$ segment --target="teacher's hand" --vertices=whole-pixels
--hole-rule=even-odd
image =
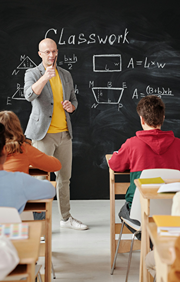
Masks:
[[[56,76],[55,71],[55,70],[54,66],[50,66],[48,67],[47,67],[45,72],[44,75],[47,80],[51,79],[51,78]]]
[[[63,107],[63,110],[64,108],[67,112],[72,113],[75,109],[74,105],[72,105],[72,103],[70,101],[66,100],[63,102],[61,102]]]

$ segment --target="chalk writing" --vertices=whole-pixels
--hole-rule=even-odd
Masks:
[[[150,86],[151,85],[148,85],[145,90],[145,93],[142,92],[138,93],[138,89],[136,88],[133,92],[132,99],[136,98],[137,99],[138,99],[140,95],[141,99],[143,97],[145,97],[145,95],[156,95],[160,97],[163,96],[174,96],[174,94],[173,94],[171,89],[169,88],[165,89],[164,87],[159,87],[155,88]]]
[[[67,58],[67,55],[64,55],[64,63],[71,63],[72,64],[77,62],[77,57],[74,53],[71,58],[69,55]]]
[[[121,34],[112,34],[103,36],[95,33],[92,33],[88,35],[86,35],[83,33],[79,33],[78,35],[72,34],[65,34],[65,37],[64,34],[65,30],[63,27],[60,32],[60,34],[58,44],[61,45],[74,45],[79,44],[77,45],[84,44],[107,44],[112,45],[115,43],[121,44],[125,44],[125,43],[129,44],[128,36],[129,32],[127,28],[125,28],[123,33]],[[50,31],[52,31],[56,34],[58,34],[58,30],[53,28],[51,28],[47,30],[45,34],[45,38],[47,38]]]
[[[171,92],[173,91],[168,88],[168,89],[163,88],[165,87],[160,87],[154,88],[149,85],[146,87],[146,93],[150,95],[156,94],[161,95],[168,95],[173,96],[175,95]]]
[[[15,92],[12,96],[13,97],[7,97],[7,105],[11,105],[11,100],[25,100],[24,93],[24,87],[23,89],[24,83],[24,74],[27,69],[32,68],[37,66],[28,56],[22,55],[21,55],[20,59],[21,63],[13,70],[12,74],[13,76],[17,76],[18,83],[17,84],[16,86],[17,88]],[[22,81],[22,83],[18,82],[20,81]]]
[[[72,70],[73,66],[73,64],[77,63],[78,59],[76,55],[75,54],[71,54],[73,55],[71,56],[64,55],[63,60],[64,61],[60,61],[59,64],[60,65],[67,64],[68,65],[68,69],[71,70]]]
[[[105,55],[94,55],[93,58],[93,71],[96,72],[120,72],[122,67],[121,59],[121,55],[115,54],[109,54]]]
[[[76,84],[75,83],[74,90],[76,95],[79,94],[79,90]]]
[[[143,66],[144,68],[148,68],[148,69],[152,67],[163,68],[166,66],[166,63],[160,63],[153,60],[152,62],[151,58],[149,61],[147,57],[145,57],[144,61],[142,60],[137,61],[133,59],[135,58],[131,58],[128,63],[127,68],[131,68],[133,69],[137,66]]]

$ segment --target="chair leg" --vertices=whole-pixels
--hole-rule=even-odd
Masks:
[[[54,272],[53,262],[52,265],[52,269],[53,279],[56,279],[55,270]]]
[[[140,234],[140,231],[136,231],[133,235],[132,238],[130,250],[129,254],[128,263],[127,269],[125,282],[129,281],[128,280],[128,278],[130,267],[132,255],[133,246],[135,237],[139,232]]]
[[[38,274],[38,278],[39,282],[42,282],[42,278],[40,272]]]
[[[111,269],[111,275],[113,275],[115,265],[117,257],[118,252],[121,239],[124,225],[124,221],[123,220],[121,230],[120,231],[119,238],[116,250],[114,258],[113,265]]]

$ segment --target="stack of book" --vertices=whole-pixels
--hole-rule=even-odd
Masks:
[[[154,215],[153,218],[157,226],[157,232],[159,235],[166,236],[180,236],[180,216],[162,215]]]
[[[13,224],[0,224],[0,236],[4,235],[5,236],[12,240],[15,239],[27,239],[28,237],[28,224],[26,223],[15,223]]]
[[[155,177],[153,178],[139,178],[138,180],[141,185],[141,187],[153,187],[151,186],[155,187],[158,187],[163,184],[165,184],[165,181],[160,177]]]

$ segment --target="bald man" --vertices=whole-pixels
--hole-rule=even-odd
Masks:
[[[72,113],[76,110],[78,104],[74,90],[73,81],[71,75],[68,71],[56,66],[58,51],[56,43],[52,39],[46,38],[39,43],[39,51],[38,53],[42,60],[41,64],[34,68],[28,69],[25,74],[25,82],[24,91],[26,100],[32,103],[32,109],[25,133],[26,137],[32,140],[32,145],[47,154],[55,157],[60,160],[62,167],[60,171],[55,172],[56,176],[56,186],[59,211],[61,216],[60,227],[65,228],[70,228],[82,230],[89,229],[86,225],[72,217],[70,213],[70,196],[69,187],[71,174],[72,160],[72,129],[70,115]]]

